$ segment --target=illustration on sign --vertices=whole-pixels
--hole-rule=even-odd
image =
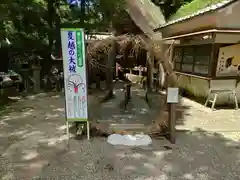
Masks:
[[[78,74],[73,74],[69,76],[68,79],[67,86],[68,84],[68,93],[72,95],[70,96],[72,97],[68,98],[68,103],[71,104],[75,104],[74,109],[69,108],[69,116],[75,118],[79,117],[80,116],[86,116],[84,115],[85,111],[85,108],[88,108],[85,106],[86,98],[85,94],[86,90],[86,85],[84,84],[82,79],[80,75]]]
[[[239,48],[240,50],[240,45],[238,44],[234,44],[236,45],[224,46],[226,47],[221,47],[219,51],[217,68],[216,72],[216,76],[218,77],[235,76],[239,76],[240,74],[240,53]]]
[[[87,121],[88,117],[87,108],[87,95],[86,76],[85,53],[84,33],[82,29],[61,29],[62,50],[63,58],[65,86],[65,92],[66,112],[66,116],[67,120],[80,121]]]

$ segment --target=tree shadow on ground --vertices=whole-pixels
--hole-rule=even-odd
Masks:
[[[5,117],[1,117],[6,124],[1,126],[0,139],[1,143],[0,148],[0,177],[5,180],[8,179],[14,180],[14,178],[23,179],[30,179],[34,177],[41,179],[79,179],[100,180],[108,178],[113,179],[150,180],[156,179],[177,180],[208,180],[217,179],[232,180],[237,179],[240,175],[239,169],[240,157],[239,142],[227,139],[220,134],[213,134],[200,129],[195,132],[190,131],[177,133],[177,141],[176,145],[172,145],[162,138],[153,140],[153,144],[148,147],[134,147],[134,148],[119,146],[114,147],[108,144],[105,138],[93,138],[90,142],[85,139],[79,140],[72,139],[67,144],[66,128],[63,114],[64,108],[63,100],[59,96],[50,98],[48,97],[29,100],[29,103],[22,107],[29,107],[32,105],[32,109],[25,108],[16,114],[13,112]]]
[[[172,146],[163,141],[155,141],[151,147],[146,148],[142,147],[138,148],[117,147],[107,147],[113,150],[106,149],[102,150],[109,152],[103,156],[101,161],[94,163],[101,173],[97,172],[100,176],[107,172],[113,179],[118,179],[117,177],[133,179],[146,179],[151,180],[155,179],[188,180],[198,180],[203,179],[207,180],[218,179],[223,179],[230,180],[239,178],[240,172],[239,166],[240,164],[240,157],[239,144],[225,138],[221,135],[217,133],[213,134],[202,130],[197,132],[192,132],[178,133],[177,144],[173,146],[171,150],[165,146],[171,147]]]
[[[177,145],[170,145],[166,140],[154,140],[152,145],[148,147],[134,147],[112,146],[107,143],[105,138],[95,138],[90,141],[85,140],[77,141],[73,139],[70,141],[70,145],[67,149],[62,146],[63,141],[59,141],[55,146],[47,147],[42,146],[38,149],[46,149],[39,153],[49,153],[45,160],[49,162],[42,166],[41,172],[35,171],[39,178],[62,178],[75,179],[73,178],[101,180],[107,177],[111,179],[152,180],[157,179],[170,180],[206,180],[219,179],[230,180],[237,179],[240,174],[239,168],[240,158],[239,144],[231,140],[225,138],[219,134],[213,134],[202,130],[197,132],[192,132],[178,133]],[[25,158],[29,156],[34,157],[34,153],[25,154]]]
[[[177,134],[177,141],[176,145],[172,145],[168,142],[162,139],[154,139],[153,144],[148,147],[137,147],[133,148],[125,147],[114,147],[108,144],[105,138],[93,138],[90,142],[83,138],[81,141],[72,139],[67,144],[66,128],[64,118],[61,113],[64,111],[63,106],[63,100],[59,98],[55,98],[45,102],[44,98],[30,100],[36,107],[30,110],[25,109],[20,113],[18,118],[4,121],[8,124],[2,126],[0,135],[1,145],[0,170],[1,178],[14,180],[14,178],[25,179],[38,176],[39,179],[55,178],[62,179],[79,179],[100,180],[108,178],[113,179],[149,180],[153,179],[192,180],[206,180],[219,179],[230,180],[237,179],[240,174],[238,165],[240,158],[239,144],[226,138],[219,134],[214,134],[198,129],[198,132],[182,132]]]
[[[126,112],[120,105],[124,100],[124,91],[119,88],[115,88],[115,98],[108,101],[104,103],[96,105],[90,112],[91,119],[95,122],[96,121],[104,126],[109,126],[109,124],[129,124],[144,125],[147,132],[149,126],[156,126],[152,123],[158,123],[164,126],[168,120],[168,113],[165,106],[165,100],[166,98],[164,94],[158,93],[148,93],[148,101],[145,100],[145,90],[137,87],[133,85],[131,92],[131,99],[127,106]],[[191,107],[184,105],[180,102],[177,106],[176,115],[176,119],[177,125],[184,125],[184,116],[190,114],[184,113]],[[165,128],[161,128],[160,133],[165,133]],[[142,130],[136,130],[137,132]]]
[[[8,107],[12,104],[18,101],[17,99],[11,99],[7,97],[3,96],[5,97],[0,97],[0,117],[7,113],[8,112],[9,112],[7,107]]]

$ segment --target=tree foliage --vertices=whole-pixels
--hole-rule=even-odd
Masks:
[[[50,39],[56,39],[55,35],[58,34],[57,31],[59,31],[60,25],[64,23],[75,24],[80,25],[78,26],[83,27],[89,31],[92,30],[98,31],[99,30],[105,31],[108,29],[110,20],[120,7],[121,0],[114,1],[102,0],[91,0],[85,1],[85,9],[84,14],[81,13],[81,9],[77,7],[69,7],[65,0],[3,0],[0,5],[1,28],[0,34],[0,38],[3,39],[6,37],[17,47],[31,48],[41,46],[47,47]],[[84,23],[81,21],[84,17]]]
[[[130,21],[124,10],[124,0],[82,0],[82,7],[70,7],[65,0],[1,0],[0,7],[0,39],[2,43],[5,38],[8,38],[12,44],[12,46],[16,48],[20,51],[27,51],[33,49],[50,54],[55,49],[59,49],[60,41],[60,30],[61,24],[65,24],[76,25],[84,28],[88,31],[112,31],[112,27],[124,28],[125,20]],[[153,0],[163,11],[166,17],[168,17],[180,7],[186,0],[174,0],[162,0]]]
[[[170,16],[171,16],[176,13],[179,8],[185,4],[190,2],[193,0],[152,0],[153,2],[154,3],[160,7],[163,12],[164,15],[167,20]],[[205,0],[201,0],[203,1]]]

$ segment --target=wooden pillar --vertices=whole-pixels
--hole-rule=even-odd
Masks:
[[[153,86],[153,79],[154,63],[154,57],[153,57],[151,52],[147,52],[147,58],[146,56],[147,60],[147,79],[148,91],[151,92],[152,92]]]
[[[176,141],[176,127],[175,129],[176,123],[176,117],[177,105],[179,102],[179,91],[177,87],[173,85],[169,85],[167,91],[167,106],[169,117],[168,115],[169,120],[168,118],[169,137],[169,140],[173,145]],[[169,77],[168,78],[169,80]]]
[[[93,68],[95,78],[96,88],[97,89],[99,89],[100,91],[101,87],[101,77],[100,79],[101,74],[101,70],[96,68],[95,71]],[[101,58],[102,57],[98,56],[98,62],[100,62]]]
[[[107,60],[106,66],[107,64],[106,73],[106,87],[109,91],[109,95],[112,96],[113,96],[113,67],[115,66],[116,62],[116,43],[113,39],[111,50],[110,48],[108,55]]]
[[[124,106],[124,110],[127,110],[127,106],[131,98],[131,84],[127,84],[126,86],[125,84],[125,96],[124,103],[125,101]]]
[[[142,66],[140,66],[142,65],[138,66],[139,76],[142,76]]]
[[[175,130],[176,122],[176,108],[177,104],[173,103],[169,103],[171,104],[168,104],[169,117],[168,121],[169,133],[169,141],[173,144],[175,144],[176,140],[176,128]]]

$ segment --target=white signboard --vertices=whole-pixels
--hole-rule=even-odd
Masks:
[[[167,91],[167,103],[178,103],[179,101],[179,89],[177,88],[168,88]]]
[[[63,28],[61,31],[62,55],[63,57],[64,79],[65,87],[65,101],[66,115],[67,121],[79,121],[86,122],[88,119],[87,93],[86,74],[85,46],[84,37],[84,33],[83,29],[67,28]]]

